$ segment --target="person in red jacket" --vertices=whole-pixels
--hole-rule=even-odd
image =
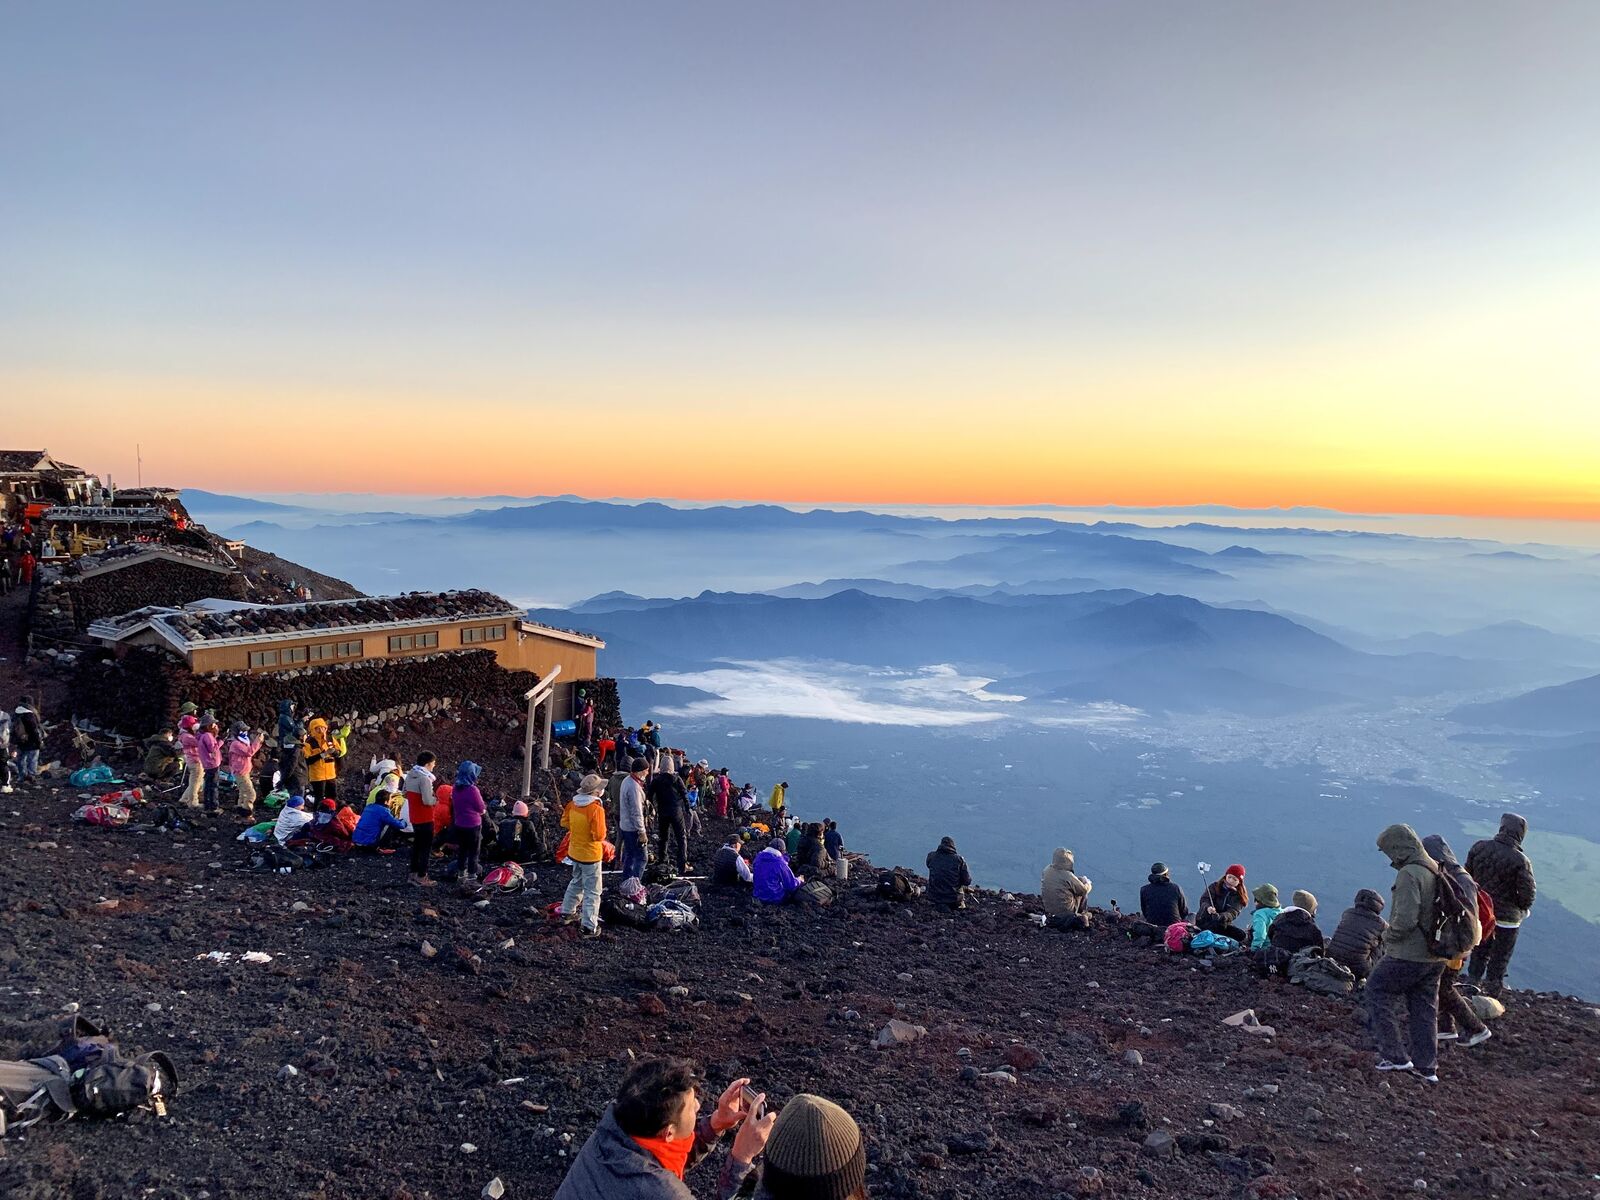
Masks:
[[[21,584],[28,585],[32,582],[37,561],[31,550],[25,550],[19,561],[19,574]]]

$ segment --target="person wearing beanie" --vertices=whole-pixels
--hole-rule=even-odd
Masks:
[[[936,907],[951,911],[965,909],[965,891],[974,883],[967,862],[957,849],[953,839],[947,836],[942,838],[937,848],[928,855],[926,861],[928,883],[926,894],[929,902]]]
[[[1396,824],[1387,827],[1376,840],[1377,848],[1386,855],[1397,873],[1391,894],[1390,925],[1383,938],[1385,954],[1370,975],[1365,986],[1369,1023],[1377,1045],[1379,1071],[1413,1070],[1427,1082],[1436,1084],[1438,993],[1445,962],[1431,951],[1428,941],[1436,899],[1438,867],[1410,825]]]
[[[1248,931],[1249,936],[1246,945],[1247,949],[1259,949],[1266,946],[1268,930],[1272,923],[1282,912],[1278,890],[1273,884],[1264,883],[1257,886],[1252,893],[1255,905]]]
[[[618,827],[621,838],[621,872],[624,879],[642,877],[646,863],[644,806],[645,800],[645,784],[648,773],[648,762],[642,757],[633,757],[629,763],[629,774],[622,782],[619,793],[618,814]]]
[[[1052,862],[1042,872],[1040,894],[1041,904],[1050,927],[1065,930],[1088,929],[1087,897],[1092,889],[1092,881],[1075,873],[1075,857],[1070,849],[1059,847],[1053,851]]]
[[[312,821],[312,816],[305,808],[305,797],[293,794],[286,802],[276,821],[273,832],[273,836],[279,844],[285,845]]]
[[[694,1068],[689,1062],[673,1059],[646,1059],[633,1066],[624,1077],[614,1102],[608,1105],[597,1126],[576,1155],[553,1200],[694,1200],[684,1180],[686,1173],[703,1160],[729,1130],[738,1130],[717,1179],[716,1200],[733,1200],[752,1171],[756,1159],[768,1147],[779,1113],[762,1113],[765,1094],[749,1092],[749,1078],[735,1079],[721,1094],[712,1113],[701,1115]],[[812,1161],[797,1141],[784,1160],[791,1168]],[[831,1192],[790,1192],[783,1196],[827,1195]]]
[[[1438,984],[1439,1041],[1457,1041],[1465,1047],[1476,1047],[1493,1036],[1488,1027],[1478,1016],[1460,993],[1457,984],[1468,954],[1464,954],[1447,962]],[[1423,841],[1424,849],[1437,863],[1442,873],[1454,881],[1464,897],[1470,912],[1478,912],[1478,885],[1459,863],[1452,849],[1442,835],[1428,835]]]
[[[567,861],[572,864],[572,875],[559,909],[568,922],[577,921],[583,937],[599,936],[599,913],[606,824],[605,810],[599,799],[606,783],[595,773],[583,778],[577,793],[566,807],[559,824],[568,831]]]
[[[509,815],[501,817],[496,823],[494,841],[486,850],[486,861],[497,863],[515,862],[521,865],[533,861],[543,853],[543,847],[538,827],[531,817],[526,802],[519,800],[512,805]]]
[[[756,1200],[858,1200],[865,1196],[865,1146],[858,1124],[842,1107],[822,1097],[801,1092],[783,1106],[767,1140]]]
[[[1273,920],[1267,930],[1267,943],[1279,962],[1280,969],[1286,974],[1288,959],[1300,950],[1310,947],[1325,949],[1325,939],[1315,920],[1318,900],[1308,891],[1298,890],[1292,893],[1292,903]]]
[[[1146,885],[1141,888],[1140,895],[1141,914],[1144,922],[1161,930],[1173,924],[1187,921],[1191,914],[1184,891],[1171,879],[1169,868],[1162,861],[1152,864]]]
[[[1355,893],[1352,906],[1345,910],[1327,947],[1329,956],[1352,971],[1358,982],[1364,982],[1382,953],[1382,940],[1388,925],[1381,915],[1385,906],[1384,898],[1376,890],[1364,888]]]
[[[1222,878],[1208,886],[1201,897],[1197,922],[1198,928],[1233,938],[1242,945],[1247,941],[1249,934],[1236,923],[1249,902],[1249,896],[1244,887],[1245,868],[1237,863],[1228,867]]]

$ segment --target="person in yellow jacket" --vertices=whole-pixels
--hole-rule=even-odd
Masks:
[[[350,726],[346,725],[337,731],[331,731],[326,718],[316,717],[308,724],[303,753],[307,763],[307,777],[311,786],[313,798],[318,802],[335,798],[338,763],[345,755]]]
[[[769,800],[769,807],[772,813],[776,815],[784,813],[786,805],[786,793],[789,785],[786,781],[778,784],[773,788]]]
[[[572,876],[559,910],[569,921],[578,920],[583,937],[594,937],[599,935],[599,912],[606,826],[604,807],[600,800],[605,788],[605,780],[593,773],[584,778],[577,793],[564,810],[560,823],[568,832],[567,860],[572,864]]]

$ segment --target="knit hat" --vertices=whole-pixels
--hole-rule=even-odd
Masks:
[[[512,811],[513,817],[526,817],[530,814],[526,803],[519,800],[513,804]]]
[[[1269,883],[1263,883],[1255,888],[1252,894],[1257,904],[1263,907],[1280,907],[1280,902],[1278,891],[1275,886]]]
[[[1161,862],[1157,862],[1152,864],[1149,872],[1151,876],[1167,877],[1170,873],[1169,869],[1165,863]]]
[[[1245,877],[1246,873],[1244,866],[1237,864],[1233,864],[1227,867],[1225,874],[1233,874],[1242,881]]]
[[[298,809],[303,807],[305,803],[305,797],[298,795],[292,795],[286,802],[286,807]]]
[[[765,1152],[762,1187],[775,1200],[847,1200],[865,1185],[865,1151],[859,1127],[846,1111],[829,1100],[810,1094],[798,1094],[785,1105],[773,1126]]]
[[[630,765],[630,773],[637,773],[643,771],[647,768],[647,761],[639,756],[631,760]]]
[[[1309,914],[1314,916],[1317,910],[1318,904],[1316,897],[1307,890],[1297,890],[1292,893],[1292,901],[1293,905],[1304,910]]]

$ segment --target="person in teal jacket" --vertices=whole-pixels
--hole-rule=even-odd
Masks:
[[[1272,923],[1282,912],[1279,895],[1275,886],[1269,883],[1264,883],[1256,887],[1252,893],[1256,906],[1252,914],[1247,947],[1252,949],[1268,945],[1268,930]]]

